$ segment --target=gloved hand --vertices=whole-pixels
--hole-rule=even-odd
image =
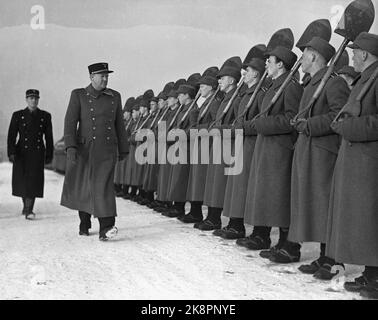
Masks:
[[[297,132],[307,134],[305,135],[309,135],[308,123],[306,119],[298,119],[297,122],[295,122],[294,126],[297,131]]]
[[[118,155],[118,160],[121,161],[125,159],[127,155],[127,153],[122,153]]]
[[[51,158],[46,158],[45,160],[45,164],[50,164],[51,163],[53,159]]]
[[[77,152],[76,148],[72,147],[68,148],[66,152],[67,154],[67,161],[75,163],[77,159]]]
[[[9,155],[9,161],[12,163],[16,162],[15,161],[15,156],[16,155],[13,154]]]

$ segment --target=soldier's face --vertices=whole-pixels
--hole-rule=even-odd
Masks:
[[[353,66],[356,72],[362,72],[364,68],[364,62],[366,58],[366,52],[360,49],[353,49],[353,55],[352,59],[353,63]]]
[[[109,75],[106,73],[102,73],[100,74],[92,74],[90,77],[92,85],[96,90],[103,90],[107,87]]]
[[[27,99],[26,97],[26,102],[28,107],[31,108],[35,108],[37,107],[39,102],[39,98],[35,97],[28,97]]]
[[[232,78],[228,76],[222,76],[218,81],[219,86],[221,91],[227,91],[227,89],[231,86],[233,82],[233,78]]]
[[[206,98],[209,97],[212,92],[212,86],[204,84],[200,84],[200,90],[199,88],[202,97]]]
[[[307,48],[306,47],[303,53],[301,66],[302,70],[304,73],[308,73],[313,63],[314,59],[314,54]]]
[[[270,56],[267,61],[266,63],[266,67],[268,74],[269,77],[274,78],[276,77],[279,71],[279,63],[276,62],[276,57],[274,56]]]
[[[125,121],[129,120],[131,115],[130,116],[130,112],[126,111],[126,113],[125,111],[123,115],[124,119],[125,120],[127,120]]]
[[[138,118],[139,114],[139,111],[137,110],[133,110],[132,113],[132,117],[134,120]]]
[[[159,99],[158,102],[158,108],[161,109],[165,107],[166,103],[167,102],[163,99]]]
[[[244,74],[244,83],[248,84],[255,80],[258,74],[258,72],[252,68],[251,67],[247,67]]]
[[[168,106],[171,107],[175,105],[178,101],[177,98],[171,97],[169,97],[167,101],[168,102]]]
[[[150,104],[150,108],[151,112],[155,112],[157,108],[157,103],[155,101],[151,101]]]
[[[187,101],[189,97],[188,94],[180,93],[178,96],[179,103],[182,104],[186,104]]]

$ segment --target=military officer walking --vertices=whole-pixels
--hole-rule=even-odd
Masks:
[[[51,163],[53,156],[53,139],[51,114],[38,108],[39,98],[40,98],[39,91],[34,89],[30,89],[26,91],[26,98],[27,108],[13,113],[8,133],[8,154],[9,160],[13,163],[12,180],[12,195],[22,198],[24,206],[22,213],[26,219],[32,219],[36,216],[33,212],[35,197],[42,198],[44,189],[44,164]]]
[[[100,226],[100,240],[105,241],[115,236],[118,232],[115,226],[116,209],[115,192],[113,184],[114,170],[117,159],[117,147],[120,160],[124,159],[128,151],[127,137],[123,121],[121,97],[117,91],[107,88],[108,78],[109,71],[107,63],[98,63],[88,66],[91,83],[88,87],[73,90],[71,96],[65,117],[64,138],[67,154],[66,172],[61,200],[61,205],[78,210],[80,219],[79,235],[89,235],[88,231],[91,227],[91,215],[98,218]]]

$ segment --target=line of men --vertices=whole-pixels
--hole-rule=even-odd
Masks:
[[[302,71],[307,75],[301,85],[296,77],[292,78],[276,102],[265,116],[255,117],[270,104],[273,97],[288,76],[298,57],[289,49],[279,46],[269,52],[258,46],[260,53],[239,63],[237,59],[228,59],[221,68],[213,67],[207,69],[203,75],[195,74],[188,78],[168,83],[156,97],[150,89],[136,99],[128,98],[124,110],[124,118],[130,141],[130,152],[125,160],[118,162],[114,180],[117,196],[145,205],[167,217],[177,218],[184,223],[193,223],[195,228],[204,231],[213,231],[213,235],[236,241],[237,245],[260,251],[260,256],[274,263],[297,263],[301,256],[301,242],[316,242],[320,244],[320,256],[311,263],[301,265],[298,270],[322,280],[331,280],[336,274],[334,267],[344,268],[344,263],[366,266],[361,276],[343,285],[347,291],[359,292],[363,297],[378,298],[378,175],[378,79],[372,78],[378,67],[378,35],[362,32],[349,47],[353,49],[353,69],[344,63],[331,76],[313,107],[296,121],[292,121],[308,104],[328,69],[327,65],[335,54],[335,48],[323,39],[316,37],[302,47]],[[136,141],[135,134],[141,129],[151,129],[158,137],[158,123],[167,122],[167,131],[179,128],[187,131],[192,128],[243,129],[243,170],[239,175],[225,176],[226,163],[194,164],[138,164],[135,158],[135,151],[142,142]],[[273,227],[279,228],[279,240],[273,247],[270,234]],[[268,80],[261,88],[256,87],[266,69],[268,74]],[[228,225],[221,227],[221,214],[229,218]],[[254,226],[252,234],[246,235],[245,224]],[[372,82],[362,98],[360,94],[368,81]],[[244,83],[237,95],[238,84],[243,74]],[[190,201],[190,211],[186,214],[184,205]],[[202,206],[207,206],[208,212],[204,220]],[[252,105],[247,106],[252,95],[256,95]],[[196,155],[200,160],[201,148]],[[240,152],[234,149],[236,157]]]

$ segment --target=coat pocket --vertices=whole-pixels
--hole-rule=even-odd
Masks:
[[[332,153],[337,154],[340,146],[340,136],[336,135],[328,135],[330,136],[314,137],[313,136],[312,141],[313,145],[319,148],[324,149]]]
[[[374,141],[372,142],[366,142],[359,144],[361,145],[361,149],[363,153],[373,158],[378,159],[378,141]]]

